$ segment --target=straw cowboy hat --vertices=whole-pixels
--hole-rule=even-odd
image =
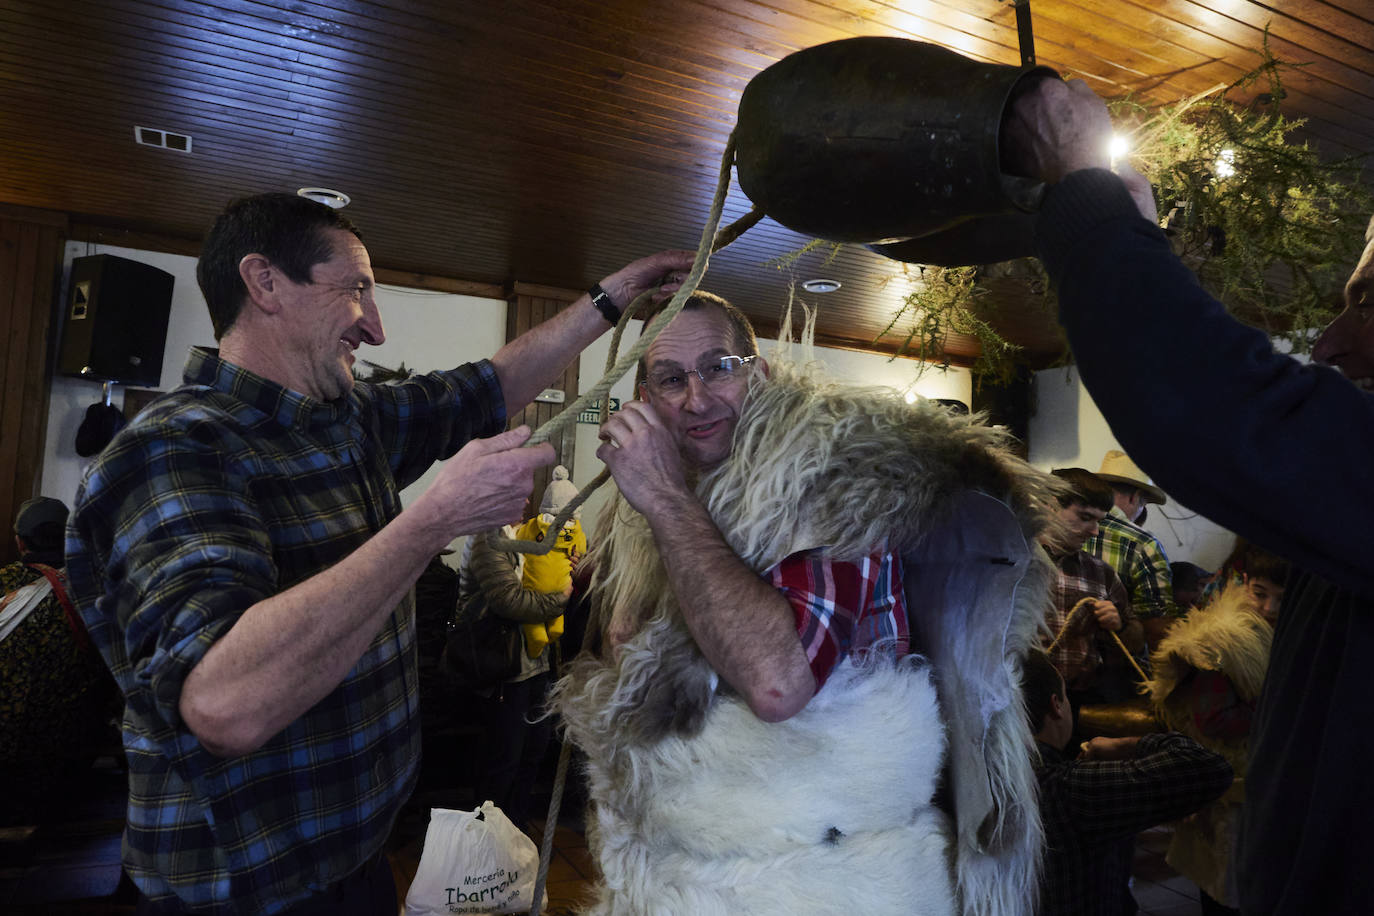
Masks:
[[[1153,485],[1150,480],[1138,466],[1123,452],[1118,450],[1110,450],[1105,453],[1098,476],[1111,484],[1119,484],[1139,489],[1144,494],[1146,503],[1164,504],[1167,500],[1166,494],[1159,488]]]

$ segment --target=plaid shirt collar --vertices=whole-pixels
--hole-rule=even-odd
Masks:
[[[338,423],[354,413],[354,401],[350,395],[331,401],[321,401],[294,391],[221,358],[217,349],[202,347],[191,347],[184,373],[184,380],[188,383],[229,394],[272,418],[283,427],[306,431],[318,431]]]

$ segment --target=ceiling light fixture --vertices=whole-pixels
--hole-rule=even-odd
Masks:
[[[1109,157],[1111,165],[1114,168],[1118,160],[1126,154],[1130,148],[1129,142],[1126,137],[1120,134],[1113,134],[1109,142]]]
[[[333,189],[318,187],[302,187],[297,190],[297,195],[325,205],[334,209],[341,209],[347,206],[351,201],[348,195]]]
[[[842,285],[839,281],[832,279],[818,278],[804,281],[801,285],[805,291],[813,293],[828,293],[838,290]]]
[[[1215,175],[1220,179],[1225,179],[1234,176],[1236,171],[1234,163],[1235,161],[1235,153],[1233,149],[1227,148],[1221,150],[1214,167]]]

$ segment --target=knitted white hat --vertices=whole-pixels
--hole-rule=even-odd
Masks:
[[[555,516],[578,495],[578,489],[569,479],[569,474],[566,468],[561,465],[556,465],[552,471],[552,477],[544,492],[540,506],[540,512]],[[580,518],[581,507],[574,511],[573,518]]]

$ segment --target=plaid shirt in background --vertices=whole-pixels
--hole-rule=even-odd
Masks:
[[[95,643],[128,699],[123,729],[131,783],[123,861],[133,880],[150,899],[178,898],[212,912],[273,913],[341,880],[380,851],[401,805],[413,790],[420,752],[413,598],[407,593],[340,686],[252,754],[224,759],[210,754],[188,730],[179,713],[180,690],[189,672],[247,608],[327,568],[352,553],[400,512],[399,490],[471,438],[494,435],[504,428],[504,400],[493,368],[487,361],[386,386],[357,384],[350,395],[328,403],[306,398],[195,347],[187,363],[184,385],[152,404],[109,445],[88,471],[68,531],[67,554],[72,593]]]
[[[1086,688],[1103,665],[1103,650],[1095,636],[1110,640],[1103,631],[1092,623],[1092,614],[1088,611],[1081,612],[1079,626],[1059,640],[1052,650],[1047,647],[1059,636],[1074,606],[1081,600],[1088,597],[1108,600],[1115,604],[1125,626],[1132,618],[1131,606],[1124,587],[1115,572],[1107,563],[1078,550],[1062,554],[1050,553],[1055,574],[1051,590],[1051,604],[1046,613],[1046,622],[1050,631],[1044,642],[1052,662],[1071,689]],[[1120,652],[1113,641],[1109,651]]]
[[[1125,840],[1143,830],[1188,815],[1221,795],[1232,782],[1232,769],[1224,758],[1180,734],[1169,733],[1142,736],[1131,759],[1078,762],[1067,758],[1060,750],[1038,742],[1041,760],[1036,769],[1046,841],[1039,916],[1119,916],[1123,910],[1122,894],[1130,871],[1132,848]]]
[[[834,560],[821,549],[793,553],[767,572],[771,582],[793,606],[798,632],[820,690],[834,669],[846,656],[882,641],[894,640],[898,657],[909,652],[908,624],[902,582],[901,559],[890,552],[877,552],[854,562]]]
[[[1161,544],[1155,536],[1129,522],[1120,508],[1114,506],[1108,515],[1099,522],[1100,534],[1086,542],[1081,549],[1109,564],[1127,585],[1134,614],[1141,619],[1179,616],[1172,595],[1172,576],[1167,556]]]

